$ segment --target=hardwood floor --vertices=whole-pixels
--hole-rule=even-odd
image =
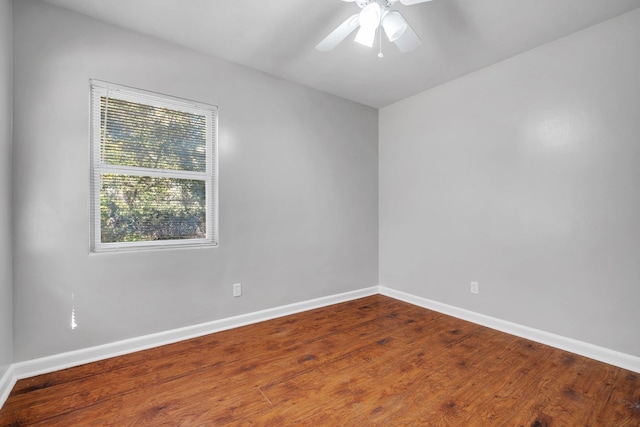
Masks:
[[[334,426],[640,426],[640,375],[385,297],[378,295],[353,301],[31,378],[18,382],[0,413],[0,426],[213,426],[236,425],[279,426],[299,425]]]

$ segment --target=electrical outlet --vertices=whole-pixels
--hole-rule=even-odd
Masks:
[[[242,287],[241,283],[235,283],[237,284],[233,284],[233,295],[234,297],[238,297],[241,296],[242,292]]]
[[[470,287],[470,292],[473,294],[478,294],[479,292],[479,283],[477,282],[471,282]]]

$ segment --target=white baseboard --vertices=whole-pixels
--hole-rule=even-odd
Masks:
[[[634,356],[584,342],[496,318],[438,302],[382,286],[379,286],[379,293],[383,295],[448,315],[523,338],[570,352],[638,373],[640,373],[640,357]]]
[[[4,403],[17,380],[114,357],[222,331],[323,307],[377,294],[378,286],[324,297],[213,321],[115,342],[12,364],[0,380],[0,409]]]
[[[264,321],[377,294],[383,295],[497,330],[564,350],[632,371],[640,373],[640,358],[580,341],[506,321],[385,287],[379,286],[325,297],[232,317],[129,339],[12,364],[0,379],[0,409],[4,403],[17,380],[134,352]]]
[[[15,384],[17,380],[14,374],[13,369],[13,365],[10,365],[0,379],[0,408],[1,408],[9,395]]]

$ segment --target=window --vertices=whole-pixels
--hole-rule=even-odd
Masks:
[[[92,252],[118,250],[203,245],[217,245],[217,136],[217,107],[151,93],[93,80],[91,84],[92,98],[91,120],[92,200]]]

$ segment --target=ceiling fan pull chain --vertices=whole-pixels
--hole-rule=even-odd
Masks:
[[[378,32],[379,44],[379,52],[377,56],[380,58],[383,58],[384,56],[383,52],[382,51],[382,32],[380,31],[380,27],[378,27],[377,32]]]

